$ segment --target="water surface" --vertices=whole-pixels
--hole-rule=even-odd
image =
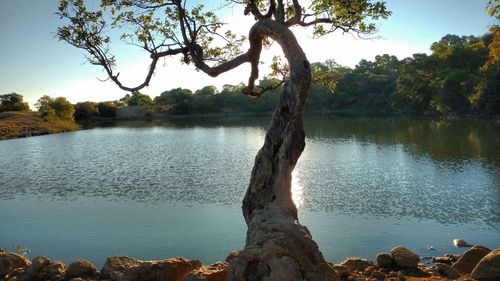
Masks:
[[[224,259],[228,252],[243,247],[246,230],[239,207],[247,185],[255,154],[262,144],[268,118],[239,119],[178,120],[146,123],[140,122],[124,123],[71,133],[4,141],[0,142],[0,247],[11,248],[22,244],[31,250],[30,256],[43,255],[68,261],[85,257],[99,265],[109,255],[127,255],[144,259],[163,258],[177,255],[200,259],[206,263]],[[424,256],[460,251],[451,246],[451,239],[460,238],[494,248],[500,247],[500,123],[493,121],[412,119],[402,118],[374,118],[306,117],[307,145],[293,176],[294,199],[299,206],[300,219],[310,230],[327,258],[336,262],[348,256],[372,257],[397,245],[407,246]],[[438,251],[426,250],[430,244]]]

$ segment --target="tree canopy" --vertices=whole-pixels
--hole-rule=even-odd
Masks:
[[[306,4],[301,1],[249,0],[222,1],[221,5],[235,4],[245,6],[244,15],[252,15],[257,22],[247,36],[239,36],[231,32],[217,16],[216,11],[206,9],[203,4],[195,4],[185,0],[102,0],[98,10],[89,8],[94,6],[83,0],[61,0],[58,10],[60,17],[66,20],[66,24],[58,29],[57,34],[59,39],[87,52],[87,60],[92,64],[102,66],[111,80],[124,90],[137,91],[149,84],[159,59],[168,56],[181,55],[185,63],[194,64],[196,68],[213,77],[232,69],[244,63],[251,63],[252,69],[248,83],[242,92],[248,95],[259,95],[254,90],[254,83],[258,76],[259,59],[263,40],[269,36],[267,27],[259,28],[259,22],[272,22],[286,28],[291,28],[297,26],[312,27],[312,33],[316,36],[322,36],[338,30],[361,34],[373,32],[376,28],[375,20],[388,17],[390,13],[382,1],[356,0],[316,0]],[[136,86],[125,86],[119,79],[119,72],[115,71],[116,59],[111,52],[110,44],[113,39],[110,33],[112,29],[131,30],[120,35],[120,40],[140,48],[150,54],[151,62],[143,83]],[[249,45],[249,49],[244,53],[241,47]]]
[[[38,111],[42,113],[44,117],[49,118],[47,119],[56,118],[68,120],[74,120],[75,107],[64,97],[59,97],[53,98],[47,95],[45,95],[39,98],[35,106],[37,107]]]
[[[16,93],[12,93],[8,94],[0,95],[0,112],[7,111],[30,111],[28,103],[23,101],[23,96]]]

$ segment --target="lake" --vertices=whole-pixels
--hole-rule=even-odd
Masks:
[[[0,247],[13,250],[18,244],[28,248],[30,258],[41,255],[70,262],[85,257],[100,267],[107,256],[126,255],[142,259],[153,259],[182,256],[210,263],[224,259],[231,250],[241,249],[244,245],[246,228],[240,209],[241,201],[246,190],[255,155],[263,143],[265,130],[271,118],[182,119],[157,122],[126,122],[70,133],[0,141]],[[327,259],[337,262],[351,256],[374,259],[375,255],[399,245],[408,247],[424,257],[464,251],[453,247],[452,240],[458,238],[492,248],[500,248],[500,121],[494,121],[391,118],[305,117],[306,147],[293,174],[293,196],[299,210],[299,218],[309,229]]]

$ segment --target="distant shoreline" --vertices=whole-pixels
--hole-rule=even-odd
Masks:
[[[10,112],[0,112],[0,141],[4,140],[68,132],[92,128],[96,126],[125,121],[141,121],[176,120],[195,118],[227,118],[250,117],[272,117],[273,111],[253,112],[233,112],[211,113],[189,114],[175,114],[153,113],[149,115],[128,117],[112,117],[108,118],[96,117],[76,121],[68,120],[45,120],[39,112]],[[463,116],[451,116],[419,115],[415,116],[409,115],[371,115],[357,114],[353,112],[337,111],[305,111],[304,116],[311,116],[332,117],[336,116],[349,117],[392,117],[415,118],[423,117],[445,119],[454,119],[459,118],[477,120],[495,120],[500,121],[500,116],[491,117]]]

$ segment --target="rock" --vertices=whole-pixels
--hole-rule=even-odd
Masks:
[[[7,251],[3,248],[0,248],[0,253],[4,253]]]
[[[61,261],[51,261],[47,268],[47,277],[51,280],[58,280],[63,278],[65,274],[65,267],[63,262]]]
[[[471,274],[471,277],[475,279],[482,280],[480,279],[500,280],[500,249],[496,249],[491,252],[483,258],[481,260],[474,269]]]
[[[378,267],[383,268],[390,268],[394,267],[395,263],[390,254],[386,253],[379,253],[376,257],[376,263]]]
[[[449,265],[444,263],[436,263],[435,265],[437,270],[439,274],[445,277],[452,279],[456,279],[460,277],[461,275],[459,272],[454,269]]]
[[[12,263],[9,259],[0,257],[0,279],[1,279],[5,278],[3,277],[11,273],[13,269],[12,264]]]
[[[93,277],[96,273],[96,267],[88,261],[86,260],[81,260],[74,262],[69,265],[66,271],[66,278],[69,279],[80,277],[84,278],[89,277]]]
[[[363,271],[363,275],[365,276],[369,276],[367,277],[371,276],[371,274],[377,269],[373,266],[369,266]]]
[[[188,273],[185,278],[184,281],[226,281],[228,262],[218,262],[209,266],[203,266]]]
[[[364,271],[367,267],[375,265],[370,261],[366,259],[357,258],[351,257],[342,262],[341,265],[343,265],[347,267],[350,271]]]
[[[388,276],[382,272],[378,271],[373,271],[371,275],[372,278],[380,279],[382,280],[386,278]]]
[[[23,274],[22,275],[19,279],[20,280],[39,280],[46,279],[46,267],[50,264],[50,260],[44,257],[40,256],[33,258],[31,265],[27,267]]]
[[[475,246],[469,243],[464,240],[460,239],[454,239],[453,242],[454,246],[457,247],[470,247]]]
[[[110,279],[114,281],[117,280],[115,278],[121,274],[117,273],[122,273],[125,269],[137,266],[144,261],[137,260],[129,257],[123,256],[118,256],[116,257],[108,257],[100,272],[100,279]],[[110,278],[113,276],[114,278]]]
[[[139,280],[144,281],[183,281],[187,273],[202,266],[199,260],[189,260],[177,257],[163,260],[144,262],[137,266],[124,269],[122,281],[135,281]]]
[[[403,247],[396,247],[391,250],[391,256],[397,266],[401,268],[407,268],[414,269],[418,267],[418,264],[420,260],[420,257],[408,249]]]
[[[456,260],[449,257],[433,257],[432,260],[433,263],[442,263],[447,264],[451,266]]]
[[[31,265],[27,267],[25,271],[21,274],[18,279],[19,281],[42,280],[62,280],[64,276],[65,272],[65,268],[63,263],[59,261],[51,261],[44,257],[38,256],[33,259]]]
[[[491,250],[482,246],[475,246],[463,253],[461,257],[454,263],[453,262],[452,268],[459,272],[463,274],[467,273],[471,273],[481,259],[491,252]]]
[[[18,254],[7,252],[3,252],[1,253],[0,254],[0,279],[2,279],[9,276],[18,269],[22,269],[23,270],[31,264],[29,260],[22,256]]]
[[[334,269],[338,274],[341,278],[347,277],[349,274],[349,268],[344,265],[337,264],[333,266]]]

